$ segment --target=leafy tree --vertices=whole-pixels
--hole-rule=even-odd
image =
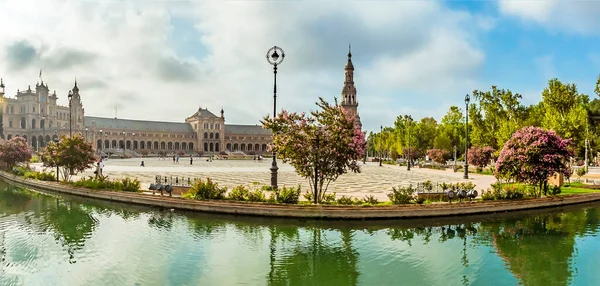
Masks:
[[[505,144],[496,163],[495,173],[496,177],[512,178],[517,181],[539,186],[539,197],[542,193],[546,194],[548,188],[547,184],[548,178],[556,173],[558,173],[570,176],[572,170],[567,166],[568,158],[574,154],[569,147],[571,139],[564,140],[553,131],[549,131],[538,127],[524,127],[516,132]]]
[[[489,164],[493,157],[494,150],[492,147],[488,146],[481,147],[477,146],[472,146],[468,151],[468,157],[469,163],[477,167],[477,172],[481,172],[484,167]]]
[[[594,91],[596,94],[596,95],[600,97],[600,76],[599,74],[597,80]]]
[[[439,164],[444,164],[448,158],[449,152],[445,150],[441,149],[429,149],[431,150],[427,150],[427,156],[433,160],[435,162]]]
[[[11,169],[15,164],[25,162],[29,162],[31,158],[31,150],[28,145],[24,138],[20,137],[15,137],[0,144],[0,160],[6,163],[8,168]]]
[[[565,138],[572,138],[574,142],[581,148],[585,137],[588,117],[585,106],[589,101],[588,97],[579,93],[575,84],[564,84],[557,79],[551,79],[542,93],[542,106],[544,110],[544,114],[541,127],[548,129],[554,130],[558,136]]]
[[[339,176],[350,170],[354,172],[360,172],[360,168],[356,161],[362,157],[364,152],[364,135],[358,127],[354,125],[354,117],[347,113],[338,103],[337,98],[332,106],[323,99],[319,98],[317,105],[321,110],[311,112],[308,116],[304,113],[290,113],[284,110],[275,118],[265,117],[262,122],[265,128],[272,130],[274,135],[273,148],[284,161],[293,165],[299,175],[308,179],[314,189],[315,173],[317,177],[317,193],[313,195],[318,202],[324,198],[329,183],[336,180]]]
[[[57,144],[53,142],[49,142],[42,156],[42,160],[46,166],[55,167],[61,167],[63,170],[63,181],[70,181],[71,176],[83,171],[93,166],[96,159],[91,143],[86,142],[85,138],[80,134],[74,134],[72,137],[62,136]]]

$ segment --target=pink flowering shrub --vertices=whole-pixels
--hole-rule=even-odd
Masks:
[[[472,146],[468,151],[468,160],[469,164],[476,166],[479,173],[482,169],[490,163],[493,157],[493,153],[496,151],[492,147],[488,146],[481,147],[477,146]]]
[[[71,176],[92,167],[96,160],[92,145],[85,141],[84,137],[80,134],[74,134],[72,137],[62,136],[57,144],[53,142],[49,142],[41,158],[45,165],[50,167],[54,167],[58,166],[63,168],[63,181],[69,181]]]
[[[439,164],[444,164],[449,155],[448,151],[441,149],[429,149],[431,150],[427,150],[426,154],[430,159]]]
[[[568,158],[573,156],[573,152],[569,147],[571,140],[560,138],[555,132],[536,127],[524,127],[514,133],[510,139],[505,144],[496,163],[495,174],[496,178],[512,178],[519,182],[527,183],[539,186],[539,192],[538,196],[541,196],[542,191],[546,194],[548,187],[547,183],[549,177],[557,173],[570,176],[571,172],[567,165]]]
[[[24,162],[28,162],[31,158],[31,150],[28,145],[25,139],[21,137],[15,137],[0,144],[0,161],[7,163],[8,168],[11,169],[15,164]]]
[[[265,128],[273,130],[274,140],[271,147],[284,162],[289,162],[296,170],[299,175],[309,179],[312,189],[315,179],[315,166],[318,170],[317,175],[318,194],[314,194],[318,201],[322,201],[325,197],[325,193],[329,183],[348,171],[360,172],[360,168],[357,162],[364,154],[366,141],[364,135],[354,121],[355,117],[348,113],[336,102],[332,105],[320,98],[316,104],[320,109],[309,114],[283,111],[275,118],[265,117],[262,122]]]

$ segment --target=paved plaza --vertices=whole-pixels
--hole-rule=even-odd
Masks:
[[[150,183],[154,182],[156,175],[179,177],[193,177],[210,178],[215,182],[230,189],[238,185],[245,185],[249,186],[253,184],[270,185],[270,170],[271,160],[267,159],[261,161],[247,160],[214,160],[210,163],[204,158],[194,157],[193,165],[190,165],[189,158],[181,157],[178,165],[174,164],[170,158],[163,160],[156,158],[144,158],[145,167],[140,166],[141,159],[110,159],[106,161],[103,173],[111,178],[136,177],[142,182],[142,188],[147,189]],[[388,200],[386,195],[393,186],[405,186],[430,180],[434,183],[451,183],[464,181],[462,172],[458,172],[413,168],[410,172],[404,167],[386,165],[380,166],[376,163],[368,163],[362,166],[361,173],[350,173],[340,176],[337,181],[330,184],[328,192],[336,192],[338,197],[344,195],[362,198],[366,195],[372,195],[382,201]],[[278,179],[279,185],[294,186],[301,184],[303,193],[309,189],[308,180],[298,176],[292,166],[278,161],[279,173]],[[486,189],[496,180],[492,176],[471,174],[469,181],[473,182],[478,190]],[[93,176],[94,169],[90,169],[76,177]],[[32,164],[38,169],[42,169],[41,164]]]

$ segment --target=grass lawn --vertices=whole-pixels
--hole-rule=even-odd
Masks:
[[[598,189],[590,188],[594,185],[589,185],[578,182],[574,182],[570,184],[565,184],[569,186],[567,187],[563,186],[561,189],[561,194],[559,195],[581,194],[590,193],[595,193],[600,192],[600,189]]]

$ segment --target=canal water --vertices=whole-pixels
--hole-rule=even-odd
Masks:
[[[261,218],[179,212],[57,195],[45,194],[8,185],[0,181],[0,285],[337,285],[600,285],[600,203],[565,208],[469,218],[456,217],[440,219],[377,221],[325,221]]]

